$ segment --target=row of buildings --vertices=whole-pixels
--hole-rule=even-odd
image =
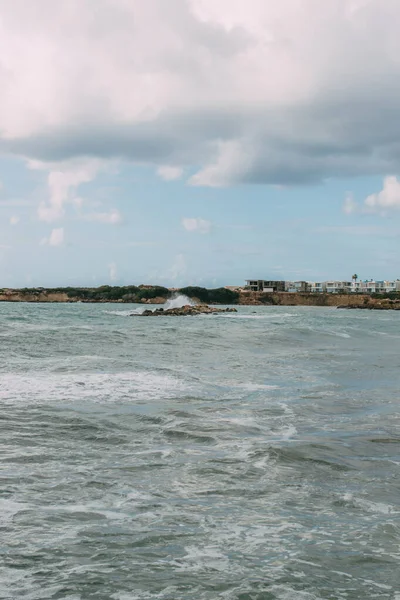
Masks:
[[[288,281],[256,280],[247,280],[244,290],[268,292],[317,293],[357,293],[362,294],[383,293],[387,293],[400,291],[400,280],[387,281],[383,280],[378,281],[372,280],[365,281],[352,279],[351,281],[326,281],[320,282],[298,281]]]

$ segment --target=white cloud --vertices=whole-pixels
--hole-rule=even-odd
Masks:
[[[185,230],[191,232],[198,232],[203,234],[209,233],[212,225],[210,221],[205,220],[201,218],[182,218],[182,224]]]
[[[252,150],[249,146],[246,150],[239,141],[233,140],[216,143],[215,160],[190,178],[189,182],[191,185],[198,186],[223,187],[241,179],[251,169],[252,159],[251,154]]]
[[[109,264],[109,277],[112,282],[116,281],[118,277],[117,268],[117,266],[115,262],[113,262]]]
[[[343,211],[347,214],[359,213],[362,214],[369,214],[376,213],[384,216],[391,212],[391,211],[400,210],[400,182],[396,176],[386,176],[383,181],[383,187],[381,191],[370,195],[366,197],[363,203],[357,203],[350,192],[346,196],[343,207]]]
[[[18,224],[20,220],[20,217],[16,215],[12,215],[14,216],[11,216],[9,221],[12,226],[14,226]]]
[[[117,209],[114,209],[109,212],[100,212],[87,214],[82,217],[84,220],[97,222],[105,224],[109,224],[114,225],[122,223],[122,216]]]
[[[348,192],[345,199],[343,206],[343,212],[348,215],[352,214],[358,210],[358,205],[355,201],[352,193]]]
[[[166,181],[171,181],[176,180],[181,178],[183,174],[183,169],[180,167],[166,166],[162,166],[157,169],[157,173],[160,177]]]
[[[171,265],[163,270],[155,270],[147,274],[146,278],[150,281],[155,281],[162,282],[167,286],[174,282],[174,286],[185,284],[184,278],[187,273],[187,263],[185,255],[180,253],[175,256]]]
[[[183,254],[178,254],[175,258],[174,262],[169,271],[169,276],[170,274],[171,279],[175,281],[187,273],[187,265],[185,257]]]
[[[43,238],[40,243],[40,245],[47,245],[55,247],[56,246],[61,246],[64,242],[64,228],[56,228],[51,231],[49,238]]]
[[[0,151],[53,163],[75,159],[125,159],[154,166],[165,180],[179,178],[182,169],[197,170],[190,180],[193,185],[221,186],[236,183],[291,184],[322,180],[328,177],[396,172],[400,151],[400,35],[400,6],[398,0],[282,0],[271,2],[261,0],[83,0],[2,0],[0,31]],[[74,190],[90,176],[54,168],[49,175],[49,199],[39,207],[39,218],[49,222],[61,218]]]
[[[400,209],[400,181],[394,176],[387,176],[383,182],[383,189],[378,193],[371,194],[365,199],[364,204],[368,212],[386,212],[394,209],[396,210]]]
[[[3,207],[9,207],[13,208],[20,207],[24,207],[31,206],[32,202],[30,200],[18,199],[11,199],[7,200],[0,200],[0,206]]]
[[[48,201],[41,201],[38,208],[38,216],[40,221],[52,222],[61,219],[65,214],[65,204],[69,203],[79,207],[83,204],[83,199],[76,195],[76,191],[81,184],[90,182],[95,178],[102,165],[101,161],[93,159],[83,160],[79,160],[65,161],[59,165],[37,161],[30,161],[29,166],[33,169],[49,169],[47,180],[49,195]]]

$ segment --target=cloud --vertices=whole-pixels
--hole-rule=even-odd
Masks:
[[[253,183],[292,185],[320,182],[327,178],[396,173],[400,156],[400,36],[400,7],[397,0],[282,0],[273,3],[262,0],[146,0],[35,0],[2,0],[0,82],[0,151],[51,163],[80,159],[125,160],[153,166],[166,180],[180,176],[179,168],[192,170],[191,185],[216,186]],[[49,199],[40,206],[39,217],[49,223],[61,217],[72,191],[88,179],[55,169],[49,180]]]
[[[151,277],[164,282],[168,285],[169,283],[173,282],[176,284],[183,284],[183,278],[187,272],[187,262],[185,257],[182,253],[178,253],[175,257],[171,266],[164,272],[162,274],[158,271],[151,274]]]
[[[182,218],[182,224],[185,230],[189,232],[197,232],[203,234],[209,233],[212,225],[210,221],[205,220],[201,218]]]
[[[32,202],[30,200],[18,199],[11,199],[9,200],[0,200],[0,207],[9,207],[13,208],[18,207],[24,207],[31,206]]]
[[[100,222],[98,223],[109,224],[114,225],[122,223],[122,216],[117,209],[113,209],[108,212],[103,212],[91,213],[83,216],[82,218],[87,221]]]
[[[378,193],[371,194],[365,199],[364,204],[368,212],[384,212],[392,210],[400,210],[400,181],[394,176],[387,176],[383,182],[383,189]]]
[[[14,226],[18,224],[20,220],[20,217],[16,215],[12,215],[14,216],[11,216],[9,221],[12,226]]]
[[[166,181],[171,181],[176,180],[181,178],[183,174],[183,169],[180,167],[164,166],[162,166],[158,168],[157,173],[160,177]]]
[[[358,205],[355,201],[352,193],[348,192],[345,199],[343,206],[343,211],[344,213],[349,215],[359,210],[359,206]]]
[[[77,189],[81,184],[90,182],[95,178],[102,165],[101,161],[93,159],[75,160],[65,161],[59,165],[37,161],[30,161],[29,165],[31,169],[49,170],[47,181],[49,196],[46,201],[41,201],[38,207],[38,215],[40,221],[51,222],[62,219],[65,214],[65,205],[69,203],[79,207],[83,201],[76,193]]]
[[[385,216],[392,211],[400,210],[400,182],[396,176],[386,176],[383,181],[383,189],[379,192],[371,194],[365,198],[364,203],[357,203],[354,199],[352,194],[348,193],[344,201],[343,210],[348,215],[355,213],[368,214],[377,213],[383,216]]]
[[[51,231],[49,238],[43,238],[40,243],[42,245],[47,245],[55,247],[57,246],[61,246],[64,242],[64,228],[56,228]]]
[[[109,277],[112,282],[116,281],[118,277],[117,268],[117,266],[115,262],[113,262],[109,264]]]

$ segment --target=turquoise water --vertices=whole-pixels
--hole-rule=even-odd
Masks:
[[[395,312],[353,311],[306,307],[239,307],[239,313],[196,317],[128,318],[135,306],[71,304],[59,305],[0,304],[0,598],[89,600],[214,599],[236,600],[400,599],[400,390],[400,314]]]

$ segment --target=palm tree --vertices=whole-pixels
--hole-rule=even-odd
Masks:
[[[358,275],[357,274],[353,274],[352,276],[352,280],[356,282],[358,278]]]

